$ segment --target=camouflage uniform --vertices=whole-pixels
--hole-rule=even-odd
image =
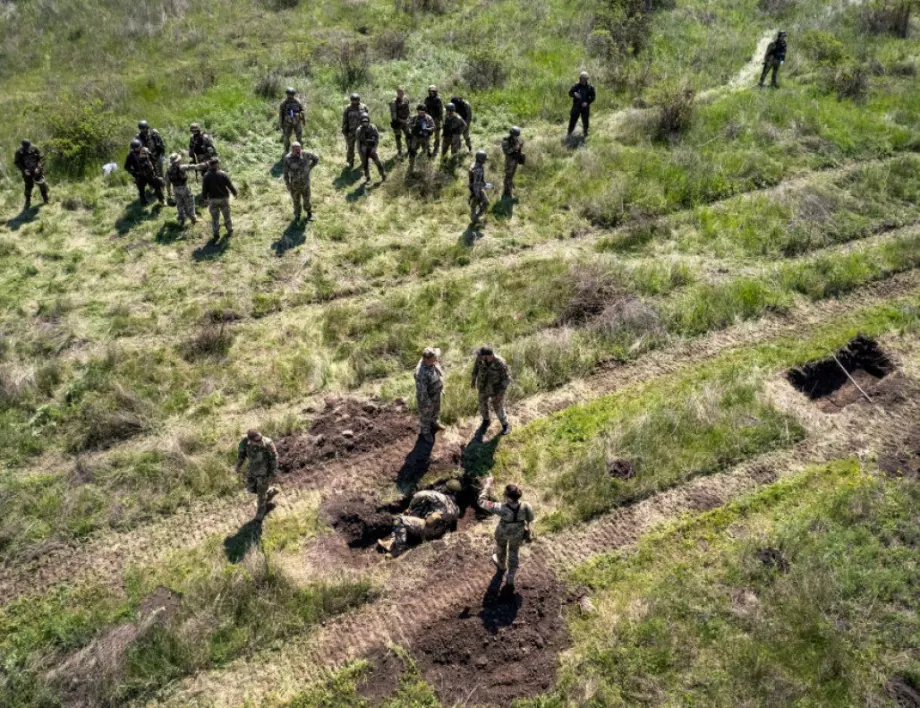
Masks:
[[[395,556],[403,552],[407,546],[410,537],[423,540],[430,540],[444,535],[459,519],[459,508],[452,498],[440,492],[425,490],[414,494],[405,513],[394,517],[394,537],[390,552]]]
[[[435,137],[433,149],[429,153],[429,157],[439,152],[440,146],[440,139],[442,124],[444,117],[444,104],[440,96],[435,91],[433,96],[430,91],[424,101],[427,113],[434,122],[434,137]]]
[[[178,161],[174,161],[167,170],[166,177],[173,188],[176,203],[178,224],[183,225],[187,217],[194,225],[197,221],[194,196],[188,185],[188,171],[199,171],[199,165],[183,165]]]
[[[421,115],[416,114],[410,121],[409,125],[410,131],[410,135],[408,143],[408,148],[410,160],[410,172],[414,167],[416,156],[420,147],[426,156],[430,154],[430,136],[435,132],[435,124],[429,115]]]
[[[472,386],[478,390],[479,408],[481,417],[484,422],[490,420],[490,404],[499,420],[504,425],[508,422],[504,408],[504,395],[511,382],[508,366],[504,359],[497,355],[493,355],[492,362],[487,362],[482,356],[477,356],[472,372]]]
[[[22,173],[24,184],[24,189],[26,208],[30,206],[34,186],[38,185],[43,201],[47,204],[49,197],[49,189],[44,176],[44,159],[40,150],[35,145],[31,145],[27,148],[21,146],[14,155],[14,164]]]
[[[415,370],[416,396],[420,427],[420,434],[430,439],[439,424],[439,416],[443,386],[443,379],[444,375],[441,366],[437,363],[430,365],[425,364],[424,360],[420,360]]]
[[[303,130],[303,126],[305,122],[305,107],[302,101],[295,96],[288,96],[282,102],[279,107],[279,122],[283,136],[284,150],[286,154],[290,151],[291,136],[293,132],[298,142],[302,142]]]
[[[447,153],[449,149],[452,157],[461,149],[463,135],[468,129],[467,123],[456,113],[448,113],[443,124],[443,140],[441,154],[443,158]]]
[[[283,174],[285,183],[293,201],[295,219],[300,219],[303,207],[310,214],[312,214],[310,175],[311,171],[319,162],[319,158],[311,152],[302,149],[298,156],[292,152],[286,155],[283,164]]]
[[[153,158],[153,164],[157,177],[163,179],[165,175],[166,147],[165,142],[157,130],[148,128],[146,131],[140,131],[134,138],[140,141],[143,147],[148,149]],[[171,195],[171,189],[167,181],[167,192]]]
[[[361,124],[361,115],[368,113],[367,107],[360,103],[357,107],[350,102],[343,112],[342,121],[342,134],[344,135],[346,143],[346,161],[349,167],[353,167],[355,154],[355,145],[357,136],[357,132]]]
[[[469,171],[469,182],[470,196],[469,201],[471,208],[471,221],[475,224],[479,222],[482,216],[487,210],[489,206],[489,202],[486,192],[485,163],[474,162]]]
[[[257,511],[256,518],[260,520],[264,517],[267,511],[267,501],[278,491],[268,485],[277,472],[277,451],[274,443],[270,438],[263,436],[260,442],[255,442],[246,437],[242,439],[238,446],[237,471],[241,470],[244,463],[248,460],[248,466],[246,472],[246,487],[249,492],[257,495]]]
[[[523,502],[510,503],[504,502],[493,502],[488,499],[488,489],[484,489],[478,498],[478,505],[482,510],[500,517],[495,533],[496,549],[495,554],[499,570],[507,570],[507,583],[512,586],[519,564],[519,547],[524,543],[526,534],[526,525],[534,522],[534,516],[532,508],[529,503]]]
[[[220,216],[223,215],[225,225],[228,237],[232,235],[233,229],[230,206],[230,193],[236,198],[237,192],[229,176],[226,172],[216,169],[209,169],[202,181],[202,190],[203,198],[207,200],[209,210],[212,220],[212,231],[215,239],[219,238],[219,230]]]
[[[505,156],[503,197],[513,197],[513,181],[518,166],[522,161],[522,154],[524,143],[519,137],[508,135],[502,140],[502,150]]]
[[[216,146],[212,138],[206,133],[200,132],[191,136],[189,143],[188,154],[190,159],[196,164],[203,165],[211,158],[217,156]]]
[[[473,121],[473,112],[471,104],[463,98],[455,97],[450,100],[455,106],[457,115],[464,120],[466,125],[463,132],[463,136],[468,151],[472,151],[470,132],[471,125]]]
[[[389,105],[391,118],[391,127],[394,131],[397,148],[397,154],[402,156],[403,150],[402,144],[405,137],[407,149],[410,142],[409,122],[412,116],[410,101],[406,98],[400,100],[397,96]]]
[[[375,164],[382,179],[386,179],[385,171],[377,153],[377,149],[379,142],[379,131],[373,123],[367,122],[361,125],[357,131],[356,138],[362,167],[366,180],[370,182],[369,167],[371,160]]]
[[[137,152],[133,150],[129,152],[123,168],[134,178],[141,204],[148,204],[145,191],[147,186],[151,186],[159,203],[165,203],[162,187],[164,181],[157,175],[153,157],[147,148],[141,147]]]

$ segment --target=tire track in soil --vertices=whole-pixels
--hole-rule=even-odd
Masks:
[[[254,505],[251,496],[243,492],[227,499],[197,502],[185,511],[127,532],[105,534],[80,543],[58,547],[28,561],[0,567],[0,603],[6,604],[22,596],[41,593],[57,583],[97,582],[120,589],[124,570],[130,565],[153,565],[175,551],[198,546],[215,534],[230,535],[250,519]],[[840,299],[802,305],[783,316],[770,315],[758,321],[745,323],[648,353],[632,363],[602,365],[594,376],[514,404],[512,418],[518,425],[551,414],[569,406],[615,392],[624,387],[679,372],[714,357],[724,351],[787,336],[858,309],[864,308],[912,293],[920,287],[920,270],[913,270],[861,288]],[[323,495],[378,491],[381,480],[394,477],[413,442],[408,438],[358,457],[332,460],[322,467]],[[297,512],[312,500],[318,488],[306,477],[279,480],[284,493],[278,497],[275,516]],[[437,447],[431,466],[453,464],[449,454],[468,438],[476,422],[468,422],[449,431]]]
[[[478,605],[494,572],[488,560],[492,543],[486,535],[457,534],[421,547],[399,559],[399,572],[391,572],[380,600],[328,622],[312,636],[299,638],[278,651],[268,651],[183,681],[168,694],[147,705],[182,706],[196,705],[229,706],[248,701],[258,705],[267,697],[286,699],[347,660],[370,655],[393,643],[411,647],[417,635],[415,628]],[[627,507],[619,508],[583,526],[551,536],[542,537],[524,550],[518,584],[549,582],[599,553],[629,549],[645,534],[683,516],[719,507],[765,484],[800,473],[807,466],[842,457],[871,455],[910,438],[920,409],[917,384],[906,379],[914,395],[885,407],[856,403],[836,415],[815,417],[826,434],[819,438],[812,437],[787,450],[765,454],[721,473],[698,478]],[[814,405],[798,394],[790,395],[791,406],[811,412]],[[442,558],[465,560],[444,574]]]

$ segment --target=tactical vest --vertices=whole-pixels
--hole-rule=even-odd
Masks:
[[[188,177],[187,172],[181,169],[180,165],[177,163],[170,166],[167,171],[167,176],[170,182],[174,186],[185,186],[188,182]]]

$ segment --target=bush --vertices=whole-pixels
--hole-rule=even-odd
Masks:
[[[846,46],[831,32],[820,30],[809,30],[804,32],[800,40],[802,51],[809,58],[818,63],[836,65],[846,57]]]
[[[204,358],[220,358],[226,356],[233,342],[234,336],[231,330],[222,323],[218,325],[209,324],[201,328],[199,332],[181,346],[181,355],[188,361],[193,361]]]
[[[603,0],[596,16],[594,30],[589,38],[589,45],[594,51],[599,52],[609,61],[637,55],[647,47],[650,39],[651,22],[650,15],[653,8],[653,0]]]
[[[495,51],[486,50],[469,57],[463,71],[463,79],[472,90],[484,90],[502,87],[506,82],[508,74],[499,55]]]
[[[384,60],[399,60],[406,58],[406,36],[403,32],[393,29],[387,29],[375,38],[374,43],[375,52]]]
[[[59,108],[48,115],[47,122],[51,137],[46,144],[47,152],[54,164],[55,172],[78,177],[85,175],[91,167],[95,167],[109,159],[118,146],[116,135],[116,121],[112,113],[105,110],[101,101],[97,100],[85,102],[73,99],[65,100],[56,103]]]
[[[864,101],[868,94],[868,73],[863,67],[856,65],[843,67],[836,72],[833,79],[833,86],[839,100],[850,99],[859,102]]]
[[[657,96],[654,102],[658,109],[659,113],[656,125],[656,136],[660,139],[671,139],[686,131],[692,123],[695,109],[695,90],[684,82],[664,87]]]
[[[282,77],[275,72],[271,72],[262,76],[257,82],[254,88],[254,93],[259,97],[268,100],[279,98],[283,91]]]
[[[339,50],[336,62],[336,75],[335,79],[338,86],[342,91],[346,92],[366,82],[370,76],[369,68],[370,64],[368,45],[362,41],[345,41]]]
[[[435,14],[443,14],[448,10],[449,0],[395,0],[395,7],[397,11],[404,12],[414,15],[420,12]]]
[[[908,37],[910,26],[911,16],[917,5],[917,0],[876,0],[863,9],[863,24],[868,31],[877,34],[889,34],[904,38]]]
[[[795,5],[796,0],[759,0],[758,5],[760,10],[771,15],[779,15],[783,14]]]

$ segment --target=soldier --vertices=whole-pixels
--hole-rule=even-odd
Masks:
[[[425,99],[426,112],[430,116],[434,123],[434,134],[435,138],[433,148],[427,156],[431,157],[439,152],[441,128],[444,115],[444,109],[443,102],[438,93],[438,88],[434,85],[428,86],[428,94]]]
[[[468,152],[472,152],[472,148],[470,134],[470,130],[473,119],[473,110],[470,102],[458,96],[454,96],[449,101],[454,104],[457,114],[465,121],[466,125],[463,135]]]
[[[138,123],[138,134],[134,137],[141,142],[142,146],[148,149],[153,158],[153,165],[157,176],[162,180],[165,175],[166,147],[163,139],[157,130],[150,128],[147,120],[143,120]],[[167,190],[167,196],[172,196],[172,190],[170,185],[166,182]]]
[[[268,511],[268,502],[278,494],[279,490],[273,486],[269,486],[269,482],[277,473],[277,451],[273,441],[256,430],[249,430],[238,446],[238,454],[236,466],[236,472],[240,475],[244,463],[248,460],[245,481],[247,490],[257,495],[257,512],[255,517],[256,521],[262,521]]]
[[[449,149],[452,157],[460,150],[462,137],[467,132],[468,127],[465,121],[457,114],[454,103],[448,103],[446,107],[447,114],[443,124],[443,139],[441,157],[443,161]]]
[[[361,116],[368,113],[368,109],[361,101],[360,94],[354,93],[350,95],[350,103],[344,110],[342,118],[342,133],[345,138],[347,155],[346,160],[349,168],[353,168],[354,164],[355,147],[357,132],[361,124]]]
[[[294,203],[294,221],[301,219],[302,207],[307,210],[307,221],[313,221],[312,211],[310,185],[310,171],[318,164],[319,159],[314,153],[302,150],[300,142],[294,142],[291,147],[291,152],[284,158],[283,169],[283,178]]]
[[[220,215],[223,214],[224,221],[228,239],[233,233],[230,205],[230,194],[237,197],[237,191],[227,173],[219,169],[220,159],[215,157],[208,162],[208,169],[202,181],[202,196],[207,201],[212,221],[213,237],[215,241],[219,239]]]
[[[495,532],[496,550],[491,559],[499,573],[507,571],[504,591],[513,594],[515,577],[519,564],[519,550],[522,543],[532,541],[533,508],[527,502],[521,503],[522,491],[517,485],[510,484],[505,487],[503,502],[493,502],[488,498],[495,481],[490,477],[486,480],[478,500],[478,505],[482,510],[500,517]]]
[[[440,355],[440,349],[424,348],[422,357],[415,370],[416,396],[420,427],[420,433],[426,441],[433,442],[435,432],[446,430],[438,420],[440,409],[444,374],[438,360]]]
[[[482,346],[478,351],[472,372],[471,389],[478,390],[479,404],[479,409],[482,420],[480,431],[485,432],[490,424],[490,404],[502,425],[501,435],[507,435],[511,430],[504,408],[504,395],[511,382],[508,366],[502,357],[494,355],[493,349],[488,346]]]
[[[305,107],[302,101],[296,97],[296,90],[289,86],[286,90],[286,97],[279,106],[279,123],[283,134],[284,154],[288,153],[290,149],[290,139],[293,132],[296,136],[297,143],[302,141],[303,129],[305,122]]]
[[[390,103],[391,127],[394,131],[397,147],[397,155],[402,157],[403,153],[402,142],[405,137],[407,149],[410,141],[409,122],[412,116],[410,102],[405,96],[405,90],[400,86],[396,91],[396,98]]]
[[[38,185],[42,197],[43,203],[47,204],[49,199],[49,187],[45,180],[44,171],[44,159],[40,149],[27,139],[22,139],[20,148],[14,154],[14,165],[21,171],[24,183],[25,203],[24,209],[31,209],[31,197],[35,185]]]
[[[595,88],[589,82],[589,73],[582,71],[579,77],[579,81],[569,90],[569,96],[573,99],[567,135],[571,136],[580,117],[582,124],[584,138],[588,137],[590,118],[590,107],[596,98]]]
[[[199,165],[206,165],[210,158],[217,156],[216,146],[209,134],[202,132],[199,123],[192,123],[190,127],[191,135],[189,142],[188,155],[194,164]]]
[[[469,171],[469,184],[470,194],[469,201],[471,209],[471,221],[473,225],[478,224],[482,216],[487,210],[489,206],[489,201],[485,191],[491,186],[486,182],[485,175],[485,164],[487,160],[487,154],[483,151],[478,151],[475,157],[475,161]]]
[[[430,142],[430,137],[435,131],[435,124],[432,118],[428,115],[424,104],[417,104],[417,114],[410,120],[410,135],[408,143],[408,148],[410,160],[409,168],[410,172],[414,169],[415,161],[419,148],[423,148],[423,152],[426,156],[430,154],[429,148]]]
[[[779,87],[777,79],[779,69],[784,63],[786,56],[787,47],[786,32],[781,30],[774,41],[769,44],[764,59],[764,65],[758,86],[763,88],[765,79],[768,73],[772,68],[771,87],[775,88]]]
[[[375,125],[371,123],[368,115],[364,114],[361,118],[361,123],[356,135],[356,140],[358,147],[360,159],[366,182],[370,182],[369,166],[370,160],[376,165],[382,181],[386,181],[386,174],[377,152],[377,148],[379,143],[379,131]]]
[[[513,198],[513,181],[518,165],[525,165],[525,156],[523,152],[524,142],[520,139],[521,131],[519,127],[515,126],[510,129],[509,135],[504,138],[502,142],[502,150],[505,156],[504,182],[502,199],[509,199]]]
[[[378,545],[394,557],[403,553],[408,548],[409,537],[423,541],[441,537],[456,524],[459,517],[459,509],[454,499],[447,494],[432,490],[424,490],[414,494],[405,513],[394,516],[394,531],[391,540],[378,540]],[[460,490],[460,483],[453,479],[448,485],[448,490]]]
[[[125,161],[124,168],[133,178],[138,191],[139,200],[142,205],[147,205],[146,190],[147,185],[152,188],[159,203],[164,206],[165,202],[162,188],[163,180],[157,175],[154,165],[154,159],[148,148],[144,147],[139,139],[134,139],[131,143],[131,148]]]
[[[182,165],[182,155],[174,152],[170,157],[170,166],[167,170],[166,178],[174,190],[177,212],[177,222],[182,227],[187,217],[193,225],[198,222],[195,208],[194,196],[188,186],[188,171],[200,171],[207,169],[206,165]]]

